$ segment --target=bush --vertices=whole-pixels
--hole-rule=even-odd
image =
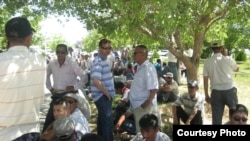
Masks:
[[[247,60],[247,56],[245,52],[243,51],[235,51],[235,60],[238,61],[246,61]]]

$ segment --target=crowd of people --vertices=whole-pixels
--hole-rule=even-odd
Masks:
[[[148,48],[144,45],[136,45],[133,50],[132,58],[134,62],[130,62],[129,49],[123,48],[121,56],[115,55],[112,50],[112,42],[107,39],[101,39],[98,44],[98,51],[93,60],[89,60],[89,55],[81,55],[79,63],[70,57],[69,47],[65,44],[57,44],[55,53],[57,58],[48,62],[42,56],[33,53],[28,50],[31,43],[34,30],[27,19],[22,17],[14,17],[7,22],[5,26],[5,31],[8,44],[8,50],[0,54],[0,59],[2,66],[0,73],[0,77],[1,83],[0,88],[1,98],[0,107],[3,107],[0,111],[0,140],[27,141],[31,140],[50,141],[58,140],[71,141],[114,141],[114,131],[124,130],[134,135],[131,141],[171,141],[170,137],[161,131],[161,114],[158,107],[158,102],[168,103],[172,103],[172,107],[173,125],[185,124],[186,125],[202,125],[204,118],[204,105],[205,101],[211,104],[212,110],[212,125],[221,125],[225,104],[229,109],[229,121],[225,124],[230,125],[243,125],[247,123],[248,117],[248,109],[243,105],[238,103],[237,93],[237,89],[234,85],[231,75],[231,70],[238,71],[239,67],[233,59],[229,58],[222,53],[224,47],[216,43],[212,43],[211,48],[215,54],[205,61],[203,73],[204,79],[204,89],[205,97],[200,93],[198,80],[187,80],[187,92],[180,94],[178,87],[180,83],[178,78],[177,67],[177,58],[170,53],[168,65],[165,63],[162,68],[161,60],[158,58],[155,64],[151,63],[148,58]],[[79,95],[79,91],[89,86],[91,95],[91,99],[94,103],[97,110],[96,133],[92,133],[89,123],[90,112],[86,98]],[[42,131],[40,131],[39,124],[40,109],[44,96],[44,85],[51,92],[51,101]],[[114,113],[112,106],[116,94],[120,94],[122,99],[118,102]],[[126,82],[116,82],[113,77],[121,75],[126,76]],[[209,95],[208,84],[210,80],[211,95]]]

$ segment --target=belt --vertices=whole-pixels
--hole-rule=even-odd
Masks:
[[[55,94],[59,94],[72,93],[77,93],[78,91],[79,90],[71,91],[62,90],[59,90],[55,91]]]

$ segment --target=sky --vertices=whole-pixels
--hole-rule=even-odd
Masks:
[[[41,33],[48,38],[53,36],[54,35],[58,34],[59,35],[61,34],[63,38],[65,38],[68,43],[73,44],[87,36],[88,32],[84,26],[84,24],[80,23],[77,19],[72,17],[67,21],[67,19],[63,17],[54,17],[50,16],[50,17],[41,22]],[[59,18],[61,21],[60,23],[58,20]]]

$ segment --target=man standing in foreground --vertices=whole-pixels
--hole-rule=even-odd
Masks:
[[[79,67],[79,65],[74,61],[70,58],[69,59],[68,54],[67,45],[63,44],[58,44],[56,47],[56,51],[57,59],[50,61],[47,68],[47,74],[46,85],[47,89],[51,91],[52,97],[52,101],[51,101],[49,110],[46,116],[46,119],[44,124],[43,131],[48,127],[48,125],[54,121],[53,112],[53,103],[59,98],[63,97],[65,94],[70,93],[77,93],[79,89],[84,87],[88,80],[87,73]],[[53,78],[53,82],[52,84],[51,75]]]
[[[94,58],[93,63],[93,65],[91,69],[91,80],[90,85],[92,97],[93,101],[94,101],[98,111],[97,124],[97,134],[103,137],[105,141],[113,141],[113,125],[112,104],[112,99],[114,98],[115,92],[114,85],[114,81],[112,75],[111,69],[107,60],[107,56],[110,54],[111,48],[111,41],[110,41],[106,39],[102,39],[99,43],[99,51],[98,55]]]
[[[221,52],[223,48],[216,43],[212,43],[211,46],[211,50],[212,48],[214,54],[210,58],[205,61],[204,66],[203,74],[204,82],[204,90],[206,102],[211,103],[212,111],[212,124],[215,125],[221,125],[225,106],[226,105],[230,108],[234,108],[238,102],[237,94],[237,90],[234,86],[231,71],[239,71],[239,68],[235,61],[230,58],[223,56]],[[211,99],[208,93],[208,82],[210,78],[211,95]]]
[[[134,59],[137,64],[137,70],[134,76],[133,83],[132,81],[130,92],[129,99],[134,117],[135,117],[136,129],[137,132],[140,132],[139,120],[143,115],[148,113],[150,114],[156,111],[157,102],[156,95],[158,88],[158,79],[156,70],[153,64],[149,62],[148,58],[147,60],[148,55],[148,51],[146,46],[142,45],[139,45],[135,47],[134,54]],[[159,113],[154,113],[157,114]]]
[[[0,58],[1,69],[0,70],[0,128],[0,141],[7,141],[14,140],[12,141],[34,140],[38,139],[40,130],[39,114],[41,105],[43,101],[44,97],[45,72],[46,68],[46,61],[43,57],[33,53],[29,51],[29,47],[32,39],[33,29],[27,19],[22,17],[16,17],[11,19],[6,23],[5,28],[5,32],[9,45],[9,49],[5,52],[1,53]]]

